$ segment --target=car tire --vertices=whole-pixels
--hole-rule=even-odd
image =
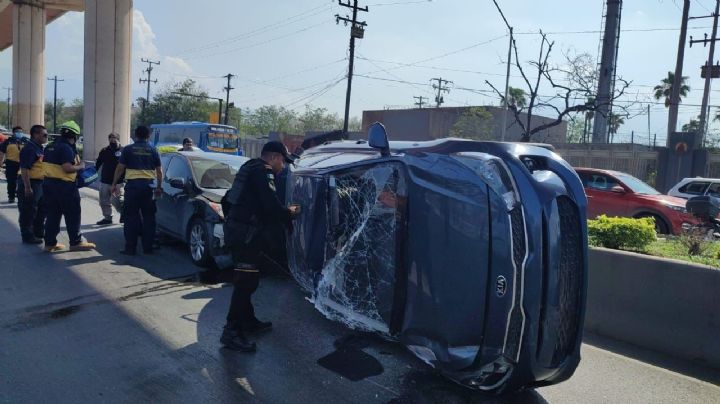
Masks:
[[[636,218],[653,218],[655,221],[655,229],[657,234],[661,234],[665,235],[670,234],[670,227],[664,219],[658,215],[646,213],[647,214],[641,214],[636,216]]]
[[[209,246],[210,240],[205,223],[201,218],[193,218],[188,226],[187,235],[187,244],[191,259],[196,266],[208,268],[212,260],[209,251]]]

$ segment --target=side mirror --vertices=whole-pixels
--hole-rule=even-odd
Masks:
[[[176,189],[185,190],[186,188],[186,180],[183,178],[172,178],[168,181],[171,187]]]
[[[382,156],[390,156],[390,150],[388,138],[385,126],[378,122],[374,122],[369,128],[368,133],[368,144],[373,148],[380,149]]]
[[[612,187],[611,192],[619,194],[625,194],[626,192],[624,188],[618,185]]]

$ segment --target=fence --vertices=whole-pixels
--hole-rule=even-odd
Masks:
[[[587,167],[625,172],[650,183],[654,182],[660,158],[659,152],[651,147],[627,144],[605,145],[558,145],[555,151],[573,167]],[[720,170],[720,155],[718,165]]]

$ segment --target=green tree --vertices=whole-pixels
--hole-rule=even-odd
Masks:
[[[608,130],[609,134],[613,135],[617,134],[620,127],[625,123],[624,116],[622,115],[615,114],[611,112],[608,116]]]
[[[183,82],[171,84],[157,93],[152,101],[147,103],[144,113],[141,112],[138,118],[138,122],[147,125],[159,123],[170,123],[178,121],[208,121],[210,113],[218,110],[218,103],[204,98],[208,96],[207,92],[199,87],[194,80],[188,79]],[[138,99],[138,105],[142,105],[143,99]],[[176,94],[178,93],[192,95],[192,96]]]
[[[527,99],[526,94],[524,90],[520,88],[509,87],[508,92],[508,99],[509,105],[515,106],[518,109],[522,109],[527,106]]]
[[[654,87],[654,95],[655,99],[659,100],[664,98],[665,106],[668,107],[670,106],[670,98],[672,93],[672,89],[675,77],[673,72],[669,71],[668,76],[662,80],[660,84]],[[679,93],[681,98],[686,97],[690,90],[690,87],[686,83],[688,76],[681,76],[681,85]]]
[[[577,114],[568,120],[567,135],[566,139],[567,143],[580,143],[583,141],[585,128],[584,115],[582,120]]]
[[[241,130],[245,135],[256,136],[266,136],[271,132],[279,132],[294,133],[297,123],[297,113],[282,106],[269,105],[260,107],[254,110],[246,109],[243,114],[241,122]]]
[[[330,131],[342,128],[343,124],[342,119],[336,114],[329,113],[326,108],[313,108],[307,104],[305,107],[305,112],[298,117],[298,126],[299,132],[304,133],[308,131]]]
[[[683,132],[692,132],[699,133],[701,130],[700,119],[699,115],[696,119],[691,119],[688,123],[684,124],[681,128]]]
[[[492,114],[484,108],[480,107],[472,107],[463,112],[457,121],[450,130],[449,135],[454,137],[478,140],[494,140],[493,133],[494,126],[493,122],[494,120]]]

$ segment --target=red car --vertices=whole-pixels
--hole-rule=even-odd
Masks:
[[[588,201],[588,218],[594,218],[600,215],[641,218],[642,217],[655,217],[656,231],[661,234],[681,234],[684,224],[697,224],[698,220],[688,213],[685,208],[686,200],[662,194],[646,183],[626,173],[614,171],[588,168],[575,168],[584,186]]]

